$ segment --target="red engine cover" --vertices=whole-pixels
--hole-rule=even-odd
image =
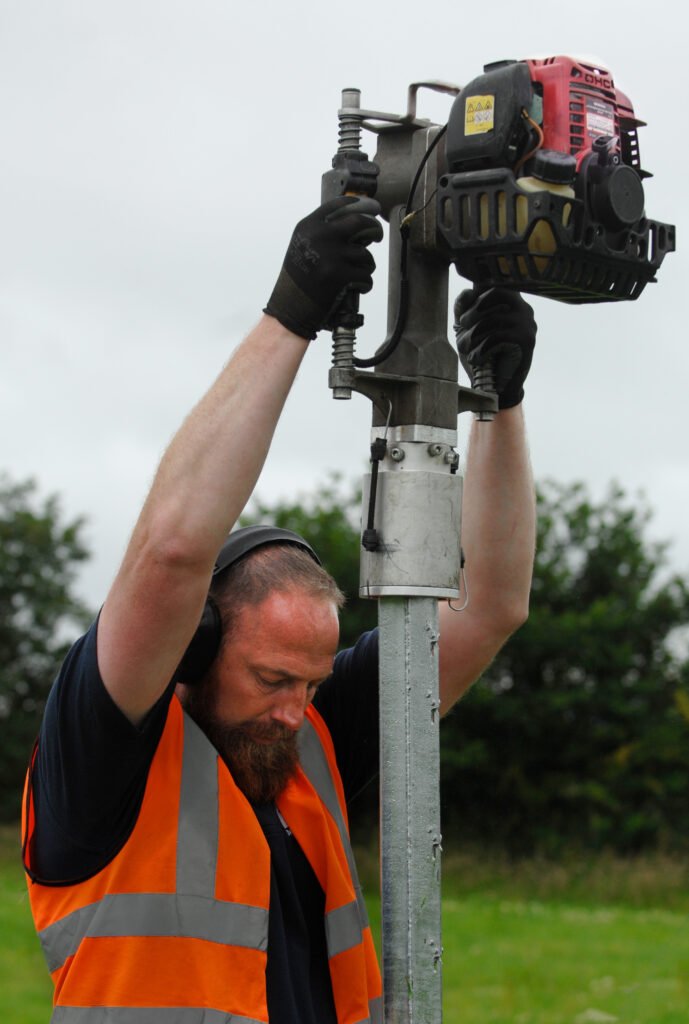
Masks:
[[[532,59],[525,61],[531,72],[532,81],[540,83],[543,91],[543,115],[544,147],[577,156],[577,166],[591,149],[593,140],[600,136],[618,137],[622,161],[637,170],[642,177],[646,176],[641,169],[636,129],[645,123],[635,118],[633,108],[627,96],[615,87],[613,78],[609,70],[565,56],[558,56],[545,59]]]

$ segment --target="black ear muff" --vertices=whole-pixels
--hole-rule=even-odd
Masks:
[[[193,685],[201,680],[210,667],[220,647],[222,636],[222,622],[219,610],[210,595],[206,601],[199,625],[175,673],[175,680],[186,685]],[[256,548],[270,544],[290,544],[301,547],[320,565],[322,564],[312,547],[301,537],[292,531],[270,526],[258,525],[242,528],[231,533],[219,553],[213,572],[213,580]]]
[[[200,622],[192,639],[188,646],[175,674],[175,680],[190,685],[197,683],[205,674],[210,667],[219,649],[222,635],[222,626],[220,612],[212,598],[207,597]]]

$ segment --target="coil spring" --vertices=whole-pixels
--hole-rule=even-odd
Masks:
[[[472,384],[475,389],[487,392],[495,393],[495,384],[494,373],[492,365],[488,364],[478,368],[472,373]],[[476,413],[475,418],[480,421],[486,421],[491,422],[494,418],[494,412],[485,410]]]
[[[495,389],[494,373],[491,365],[484,365],[476,369],[472,375],[472,384],[475,389],[494,393]]]
[[[338,129],[338,152],[343,152],[361,149],[361,119],[348,115],[340,118]]]
[[[349,328],[343,327],[337,327],[333,333],[332,344],[332,365],[336,367],[345,366],[351,366],[354,354],[355,332]]]

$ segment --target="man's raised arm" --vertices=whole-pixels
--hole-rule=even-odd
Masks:
[[[166,451],[136,525],[121,566],[102,609],[98,626],[98,663],[103,681],[114,701],[133,723],[139,723],[168,685],[200,620],[216,555],[252,493],[264,463],[278,420],[310,339],[329,323],[348,288],[362,293],[371,289],[374,261],[366,246],[382,237],[382,228],[375,218],[378,208],[374,201],[340,197],[321,207],[296,226],[282,269],[261,321],[235,352],[213,385],[185,420]]]
[[[454,611],[446,602],[440,607],[440,679],[441,713],[446,713],[490,663],[505,642],[527,617],[535,546],[535,494],[526,440],[522,403],[524,382],[530,366],[537,331],[531,308],[518,293],[493,288],[480,294],[470,290],[462,293],[455,304],[455,327],[460,357],[470,379],[487,366],[491,368],[500,406],[493,422],[475,422],[472,427],[465,477],[462,519],[462,545],[466,560],[468,603],[463,612]]]

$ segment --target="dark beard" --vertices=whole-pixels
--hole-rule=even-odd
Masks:
[[[184,703],[185,710],[202,730],[216,749],[231,773],[236,784],[251,803],[261,804],[274,802],[282,792],[298,766],[299,758],[296,733],[277,724],[272,725],[248,722],[240,726],[229,727],[217,718],[211,684],[203,683],[189,691]]]

